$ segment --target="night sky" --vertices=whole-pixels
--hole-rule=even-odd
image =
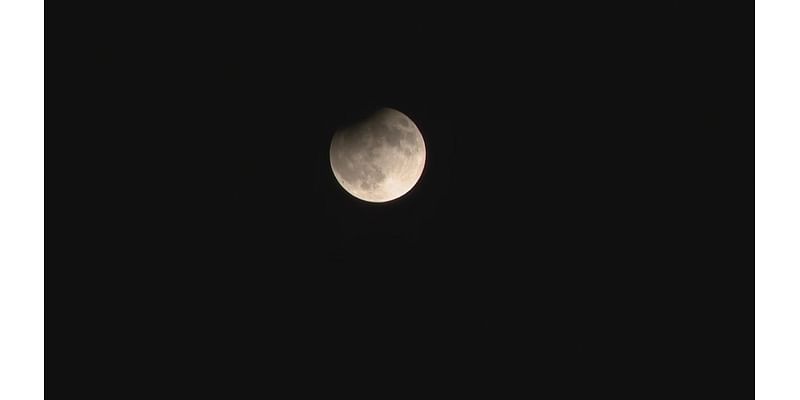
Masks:
[[[382,387],[406,387],[402,382],[432,381],[462,388],[503,388],[506,381],[528,382],[531,387],[553,386],[565,395],[643,385],[655,378],[648,368],[668,369],[671,338],[681,337],[686,326],[662,322],[675,317],[676,288],[686,297],[709,280],[675,255],[674,249],[698,245],[682,240],[680,219],[688,203],[706,207],[693,193],[715,179],[682,181],[719,133],[720,106],[714,99],[732,91],[717,58],[725,38],[701,10],[662,9],[622,10],[604,6],[486,10],[373,9],[344,13],[330,5],[290,11],[267,5],[89,8],[93,23],[74,27],[78,37],[47,36],[57,68],[48,66],[48,81],[60,86],[47,99],[70,108],[48,133],[48,155],[63,145],[77,148],[91,157],[56,156],[68,171],[49,161],[48,183],[70,202],[48,205],[62,210],[68,222],[56,228],[82,243],[64,252],[81,266],[68,274],[47,269],[54,282],[60,275],[89,287],[56,313],[80,310],[79,321],[104,327],[95,339],[109,352],[96,355],[96,361],[143,373],[143,393],[158,381],[181,390],[271,392],[271,381],[292,382],[300,392],[315,385],[363,388],[364,382],[395,381]],[[330,169],[328,150],[334,131],[377,107],[392,107],[413,118],[427,142],[427,166],[420,181],[409,194],[388,204],[369,204],[353,198],[338,185]],[[128,382],[128,376],[102,373],[107,382]],[[724,142],[714,142],[714,151],[725,151]]]

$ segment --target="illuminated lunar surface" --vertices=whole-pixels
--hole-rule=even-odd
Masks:
[[[393,200],[402,196],[411,190],[420,178],[425,165],[426,151],[424,140],[418,128],[412,120],[399,111],[389,108],[382,108],[359,122],[339,130],[334,134],[330,148],[330,161],[335,178],[348,193],[364,201],[379,203]]]

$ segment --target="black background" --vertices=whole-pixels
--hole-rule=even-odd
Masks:
[[[591,392],[638,396],[700,379],[680,370],[682,346],[708,340],[696,327],[717,313],[687,312],[718,277],[685,254],[704,245],[694,236],[710,228],[702,218],[687,222],[687,209],[695,215],[718,212],[700,193],[726,179],[707,154],[729,151],[720,126],[725,111],[719,100],[736,94],[722,53],[741,45],[721,25],[727,18],[721,11],[663,5],[650,8],[576,4],[501,10],[462,5],[447,12],[401,5],[344,11],[336,5],[305,5],[292,9],[257,3],[171,6],[144,4],[86,6],[68,10],[87,22],[79,24],[48,10],[48,222],[48,258],[48,306],[48,347],[64,353],[47,366],[80,364],[81,377],[62,385],[96,393],[271,395],[288,383],[298,394],[308,390],[396,392],[425,383],[441,384],[443,392],[485,389],[494,394],[515,382],[540,393],[551,388],[565,397]],[[361,202],[340,189],[329,168],[328,147],[334,131],[373,107],[394,107],[411,117],[424,133],[429,159],[421,181],[407,196],[383,206]]]

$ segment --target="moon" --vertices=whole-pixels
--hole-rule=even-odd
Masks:
[[[413,121],[403,113],[391,108],[381,108],[360,121],[336,131],[330,144],[330,163],[335,178],[348,193],[357,198],[368,202],[379,203],[387,202],[401,197],[412,189],[421,177],[425,165],[426,155],[426,148],[421,132]]]

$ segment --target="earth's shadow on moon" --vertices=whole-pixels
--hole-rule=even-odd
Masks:
[[[336,129],[330,133],[331,138],[339,130],[359,124],[370,117],[383,108],[394,108],[394,107],[375,105],[374,105],[356,107],[340,112],[336,121]]]

